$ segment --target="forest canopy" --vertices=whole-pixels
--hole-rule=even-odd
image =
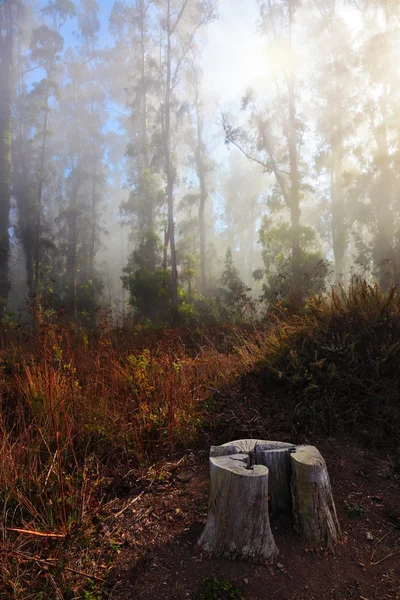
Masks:
[[[62,306],[73,318],[92,316],[100,306],[111,305],[115,315],[128,314],[139,320],[191,322],[249,318],[278,299],[302,303],[307,296],[341,285],[346,287],[355,276],[378,283],[384,293],[400,279],[399,233],[400,229],[400,126],[400,4],[395,0],[200,0],[54,1],[2,0],[0,4],[0,293],[2,317],[29,306]]]

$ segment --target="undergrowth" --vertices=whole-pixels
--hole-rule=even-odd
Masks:
[[[244,596],[241,593],[231,582],[213,577],[205,580],[201,590],[197,597],[200,600],[245,600]]]
[[[125,476],[153,463],[161,463],[165,457],[193,444],[211,420],[212,397],[216,389],[227,385],[244,370],[244,355],[234,351],[239,340],[250,336],[245,332],[223,327],[207,330],[146,331],[140,328],[117,331],[104,321],[94,332],[64,321],[62,316],[58,319],[42,319],[33,332],[2,330],[0,342],[0,506],[2,513],[0,552],[0,598],[28,599],[35,598],[94,597],[94,592],[87,590],[87,580],[93,569],[85,551],[96,532],[96,519],[102,519],[102,506],[116,495],[129,493],[136,481]],[[107,562],[107,556],[102,556],[98,562]]]
[[[371,286],[362,281],[354,281],[348,290],[333,291],[330,296],[310,299],[303,314],[286,317],[283,314],[264,341],[264,358],[260,365],[260,382],[265,386],[272,385],[279,399],[281,407],[291,418],[293,430],[301,432],[309,431],[324,436],[340,433],[348,434],[373,444],[392,448],[398,445],[400,437],[400,295],[397,288],[393,288],[387,295],[383,295],[377,286]]]
[[[312,435],[319,438],[342,432],[388,448],[395,448],[400,438],[400,296],[396,288],[384,297],[377,288],[355,281],[347,292],[337,290],[328,298],[311,298],[301,315],[290,314],[279,304],[273,309],[265,326],[154,331],[138,328],[115,330],[105,321],[92,331],[59,318],[41,319],[34,330],[4,328],[0,332],[0,507],[2,512],[0,550],[0,598],[20,600],[30,599],[108,597],[107,580],[116,550],[96,548],[96,532],[104,517],[104,507],[115,496],[142,490],[140,482],[133,479],[143,466],[161,469],[164,458],[192,445],[210,430],[225,441],[233,436],[269,438]]]

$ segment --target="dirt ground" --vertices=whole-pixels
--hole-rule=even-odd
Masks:
[[[308,553],[288,523],[271,523],[280,554],[278,561],[271,566],[259,566],[246,563],[212,559],[202,556],[196,544],[206,521],[208,493],[208,468],[207,453],[188,453],[176,463],[166,463],[160,471],[150,470],[142,481],[143,490],[124,503],[123,512],[103,534],[117,547],[119,552],[113,572],[113,587],[110,591],[110,600],[196,600],[206,578],[215,577],[232,582],[247,600],[343,600],[347,599],[368,600],[400,600],[400,477],[390,460],[350,443],[332,439],[318,445],[328,465],[339,519],[344,533],[344,543],[338,546],[333,553],[318,554]],[[116,514],[122,510],[115,506]]]

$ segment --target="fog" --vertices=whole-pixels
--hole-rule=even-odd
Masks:
[[[184,0],[71,1],[3,0],[0,4],[0,280],[1,317],[30,306],[46,310],[65,309],[73,318],[88,318],[106,306],[118,320],[129,316],[142,321],[167,322],[171,314],[185,323],[227,316],[228,309],[253,310],[256,299],[264,309],[277,299],[302,303],[309,295],[347,284],[357,275],[387,290],[400,279],[400,126],[400,6],[396,0]]]

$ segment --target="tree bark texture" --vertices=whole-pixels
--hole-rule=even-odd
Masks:
[[[4,32],[0,31],[0,317],[4,314],[7,304],[10,287],[9,274],[9,265],[10,243],[9,234],[11,191],[11,153],[12,131],[12,114],[11,110],[12,92],[13,33],[12,14],[12,0],[6,0],[0,10],[0,25]]]
[[[223,557],[243,559],[258,563],[265,563],[274,559],[278,552],[270,527],[269,510],[275,515],[283,512],[292,514],[294,528],[302,537],[307,547],[317,550],[328,549],[341,540],[341,532],[337,518],[326,464],[318,449],[312,446],[295,446],[291,443],[260,440],[243,439],[230,442],[221,446],[212,446],[210,450],[210,489],[208,519],[198,545],[208,554]]]
[[[270,506],[273,515],[279,512],[290,512],[291,508],[290,469],[290,454],[293,448],[291,445],[286,448],[269,448],[261,445],[257,445],[256,450],[256,463],[264,465],[269,469],[270,477]]]
[[[250,455],[240,453],[210,458],[210,477],[211,481],[208,520],[204,531],[199,541],[200,546],[207,554],[227,557],[234,559],[238,558],[257,563],[268,563],[279,553],[273,537],[269,521],[268,498],[268,469],[262,465],[251,466]]]
[[[328,473],[325,461],[318,450],[312,446],[300,446],[290,455],[292,470],[292,498],[294,522],[295,528],[302,537],[308,547],[315,549],[326,549],[331,547],[341,539],[341,532],[337,517]]]

